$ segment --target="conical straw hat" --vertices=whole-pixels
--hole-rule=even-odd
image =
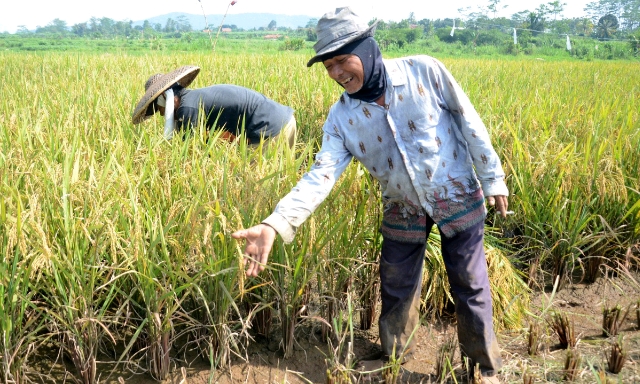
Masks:
[[[177,83],[183,87],[188,87],[197,76],[200,70],[199,66],[186,65],[166,74],[155,74],[149,77],[145,85],[145,93],[136,106],[132,116],[132,123],[138,124],[149,118],[154,112],[153,108],[149,108],[156,99],[159,96],[173,85]]]

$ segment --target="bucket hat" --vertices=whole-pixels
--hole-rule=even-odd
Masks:
[[[379,20],[377,20],[370,26],[365,22],[348,7],[335,8],[335,11],[324,14],[317,24],[316,31],[318,40],[314,45],[314,49],[317,54],[308,61],[307,67],[311,67],[315,63],[323,60],[326,55],[336,51],[345,45],[356,40],[367,37],[373,36]]]
[[[157,73],[149,77],[145,84],[145,93],[136,106],[132,115],[132,123],[139,124],[153,115],[154,111],[152,104],[156,99],[160,95],[176,83],[185,88],[192,83],[199,73],[201,67],[189,65],[186,65],[166,74]]]

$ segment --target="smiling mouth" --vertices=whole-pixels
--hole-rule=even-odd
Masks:
[[[340,82],[341,86],[342,84],[343,86],[347,84],[353,80],[353,77],[350,77]]]

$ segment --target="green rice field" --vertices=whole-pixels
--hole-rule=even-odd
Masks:
[[[246,278],[242,266],[242,246],[229,235],[263,220],[313,162],[325,116],[341,91],[320,66],[305,67],[311,51],[258,53],[168,52],[130,55],[125,53],[0,53],[0,330],[0,383],[56,382],[54,373],[36,367],[41,356],[57,351],[67,359],[68,376],[81,383],[103,382],[111,371],[133,370],[159,382],[168,379],[176,355],[184,355],[185,348],[217,369],[229,366],[234,358],[243,355],[255,334],[267,334],[276,323],[281,330],[283,358],[292,355],[296,328],[305,316],[321,323],[323,341],[343,327],[335,319],[347,313],[347,325],[370,326],[377,297],[376,273],[380,236],[377,231],[381,214],[378,187],[359,163],[354,162],[338,182],[330,196],[300,229],[292,245],[277,240],[267,269],[259,278]],[[466,91],[484,120],[506,171],[513,216],[501,220],[490,213],[487,223],[487,245],[497,327],[501,330],[522,329],[526,324],[531,292],[555,285],[558,291],[577,281],[593,282],[613,271],[637,269],[640,255],[640,67],[636,61],[565,61],[447,58],[442,60]],[[134,126],[130,117],[150,75],[188,64],[202,67],[191,88],[227,82],[252,88],[294,109],[298,128],[297,147],[273,146],[264,151],[224,140],[206,140],[202,127],[191,139],[167,141],[162,138],[163,120],[158,117]],[[433,230],[429,242],[423,292],[424,317],[440,315],[449,301],[444,267],[439,260],[439,233]],[[328,358],[329,371],[341,365]]]

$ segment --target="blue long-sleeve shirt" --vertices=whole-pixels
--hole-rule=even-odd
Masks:
[[[355,156],[380,183],[383,201],[386,206],[399,206],[412,214],[424,210],[447,236],[459,230],[456,226],[447,226],[453,215],[463,216],[472,212],[448,209],[452,206],[461,207],[470,196],[479,196],[482,205],[482,194],[477,193],[480,187],[485,196],[508,195],[501,163],[492,145],[486,128],[470,101],[453,77],[441,62],[429,56],[422,55],[384,61],[388,75],[384,106],[352,99],[345,92],[331,108],[323,128],[322,146],[313,165],[292,190],[277,205],[274,212],[263,222],[272,226],[286,242],[292,241],[297,227],[302,224],[328,195],[336,181]]]
[[[236,136],[240,135],[243,129],[250,144],[256,144],[260,142],[261,137],[269,138],[278,135],[281,130],[293,117],[294,110],[290,107],[281,104],[252,89],[230,84],[218,84],[207,87],[196,89],[183,89],[180,99],[180,104],[175,114],[179,131],[198,125],[200,117],[204,119],[207,129],[220,127]],[[204,116],[200,116],[200,112],[204,112]]]

